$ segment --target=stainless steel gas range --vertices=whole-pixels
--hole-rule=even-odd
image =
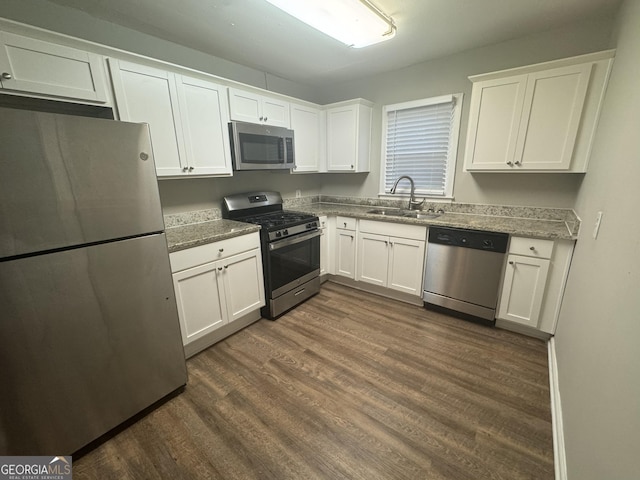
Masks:
[[[266,305],[261,311],[262,317],[274,319],[320,291],[320,238],[319,221],[318,217],[308,213],[284,210],[282,197],[279,192],[249,192],[225,197],[222,206],[222,216],[228,219],[261,225],[261,241],[266,299]]]

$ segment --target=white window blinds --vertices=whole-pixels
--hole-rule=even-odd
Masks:
[[[457,130],[459,126],[459,109],[456,109],[456,96],[450,95],[421,101],[386,106],[384,113],[386,117],[386,138],[383,157],[384,167],[383,193],[389,193],[396,179],[404,174],[412,177],[416,186],[416,193],[424,195],[443,196],[452,194],[452,185],[455,163],[455,154],[457,147]],[[406,188],[406,184],[401,185]]]

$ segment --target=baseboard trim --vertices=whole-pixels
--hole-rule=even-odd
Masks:
[[[555,480],[567,480],[566,458],[562,411],[559,387],[557,361],[555,346],[555,338],[553,337],[548,340],[548,356],[549,372],[550,394],[552,421],[553,436]]]

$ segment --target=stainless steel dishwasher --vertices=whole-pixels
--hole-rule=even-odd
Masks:
[[[441,307],[473,317],[494,322],[500,284],[509,235],[500,233],[440,227],[429,227],[423,299],[427,308],[431,306]]]

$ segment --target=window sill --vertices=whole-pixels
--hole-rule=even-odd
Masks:
[[[426,202],[437,203],[453,203],[455,197],[445,196],[432,196],[416,194],[415,197],[418,202],[424,198]],[[379,199],[392,200],[409,200],[409,194],[386,194],[382,193],[377,195]]]

